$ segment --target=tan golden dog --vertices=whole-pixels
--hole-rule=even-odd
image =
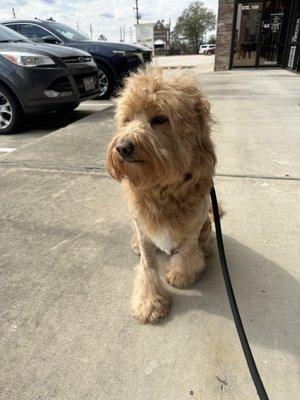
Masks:
[[[212,121],[209,104],[202,96],[194,80],[181,74],[165,77],[158,68],[149,68],[128,78],[117,102],[117,132],[109,146],[107,158],[107,166],[112,177],[123,184],[128,201],[135,231],[132,243],[135,250],[140,252],[141,256],[135,279],[132,303],[133,313],[136,319],[144,323],[153,322],[168,314],[170,306],[170,298],[158,275],[156,256],[156,247],[171,255],[169,264],[165,269],[165,278],[170,285],[180,288],[190,286],[198,280],[205,266],[205,257],[210,252],[211,242],[211,224],[209,214],[209,195],[216,159],[213,144],[210,137],[210,126]]]

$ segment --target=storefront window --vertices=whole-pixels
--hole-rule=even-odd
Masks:
[[[285,0],[267,0],[255,1],[240,1],[237,5],[235,34],[233,48],[233,67],[283,66],[283,59],[285,42],[287,31],[287,8],[288,2]]]

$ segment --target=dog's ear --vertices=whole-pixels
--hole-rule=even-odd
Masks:
[[[213,143],[211,139],[211,127],[213,123],[213,120],[210,109],[211,109],[210,103],[204,98],[198,88],[194,88],[194,92],[193,96],[194,102],[194,107],[198,123],[198,130],[197,134],[198,142],[200,148],[202,161],[206,164],[207,167],[213,171],[216,163],[216,156]]]

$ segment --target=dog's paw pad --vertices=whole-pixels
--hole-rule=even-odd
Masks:
[[[133,315],[135,319],[144,324],[149,323],[154,323],[159,321],[167,316],[170,310],[170,303],[169,299],[164,299],[164,303],[158,300],[154,300],[150,302],[142,302],[137,306],[133,308]]]

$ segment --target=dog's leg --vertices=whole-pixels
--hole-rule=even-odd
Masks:
[[[170,307],[170,298],[159,277],[156,258],[156,247],[140,230],[136,223],[137,236],[141,255],[140,262],[137,268],[132,299],[132,308],[134,317],[139,321],[143,323],[151,322],[152,323],[164,317],[168,314]]]
[[[203,252],[205,257],[207,257],[211,254],[212,250],[212,234],[211,236],[212,229],[212,225],[210,217],[208,217],[203,225],[201,229],[200,234],[198,239],[200,247],[201,248]]]
[[[189,237],[183,241],[179,248],[179,252],[172,256],[169,264],[165,270],[165,276],[167,283],[178,288],[188,287],[192,285],[198,281],[205,267],[204,256],[203,252],[199,245],[198,240],[198,233]]]
[[[140,255],[140,251],[138,239],[136,233],[135,228],[133,228],[134,230],[133,229],[133,234],[131,240],[131,247],[134,253],[138,255]]]

